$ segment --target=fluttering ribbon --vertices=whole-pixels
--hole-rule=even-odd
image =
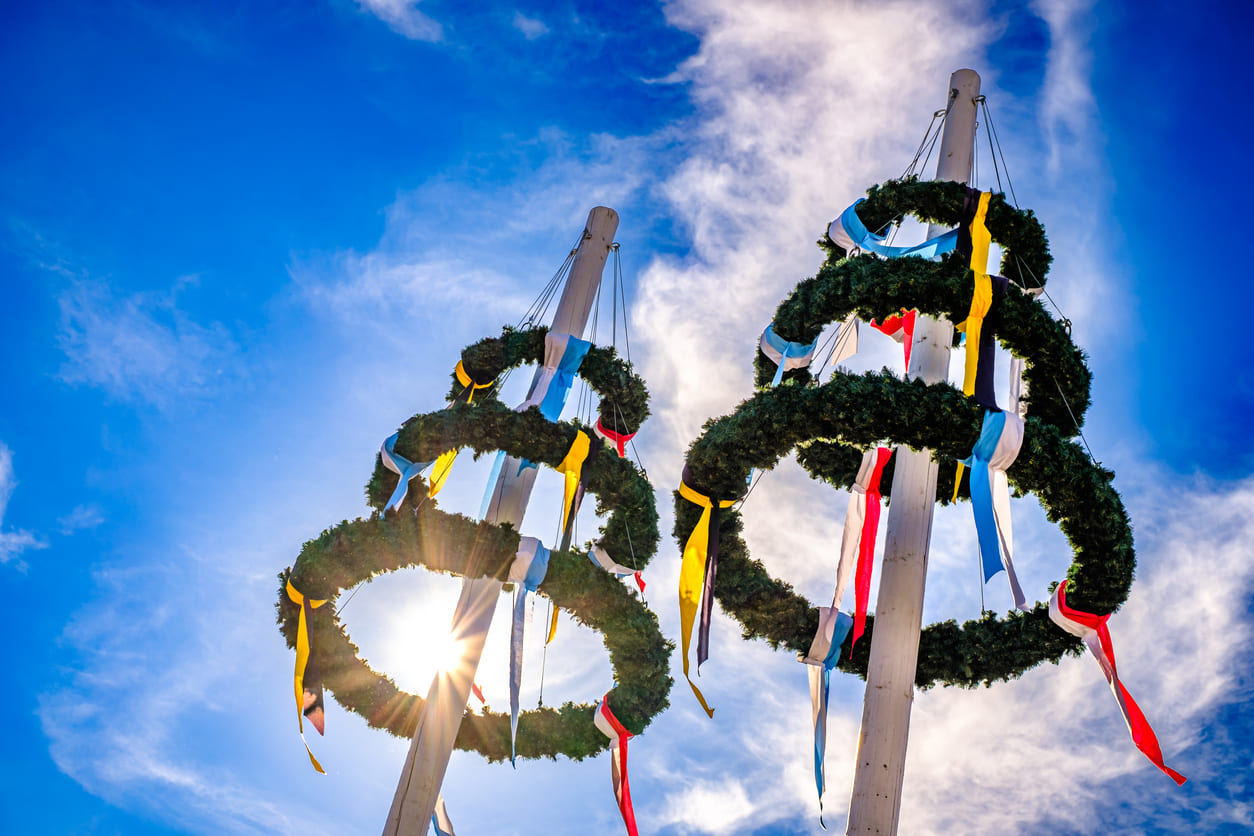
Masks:
[[[598,704],[595,710],[594,720],[595,726],[614,743],[611,748],[611,770],[613,791],[625,825],[628,836],[638,836],[637,828],[630,793],[627,764],[628,750],[628,740],[633,736],[615,716],[608,706],[608,692]]]
[[[324,714],[323,691],[317,660],[312,654],[309,626],[313,610],[325,605],[328,599],[315,600],[301,594],[288,579],[285,589],[290,600],[300,608],[297,631],[294,682],[295,699],[298,710],[298,726],[301,738],[311,762],[317,772],[325,774],[325,770],[313,755],[303,734],[303,718],[308,717],[321,736],[324,732]]]
[[[580,365],[592,344],[572,335],[555,335],[550,333],[545,336],[545,354],[540,374],[523,404],[518,407],[519,412],[534,406],[538,407],[541,413],[551,421],[558,421]]]
[[[892,455],[892,449],[885,447],[879,447],[865,452],[857,475],[851,488],[844,526],[833,607],[838,608],[849,578],[856,563],[855,592],[855,614],[853,630],[853,644],[864,633],[872,573],[874,553],[881,510],[881,479],[883,470]]]
[[[908,371],[913,340],[913,336],[917,319],[917,310],[907,310],[903,308],[900,313],[889,316],[883,322],[878,324],[873,320],[869,323],[871,327],[883,333],[903,345],[905,367]]]
[[[612,443],[615,447],[620,457],[625,457],[625,446],[634,437],[636,433],[620,433],[614,430],[607,428],[603,425],[602,421],[599,416],[594,429],[594,434]]]
[[[776,364],[776,371],[771,384],[772,388],[780,384],[784,372],[808,367],[812,360],[818,339],[807,344],[785,340],[774,331],[772,323],[768,325],[761,336],[759,348],[762,353]]]
[[[904,247],[889,246],[885,237],[870,232],[857,214],[856,207],[866,199],[861,197],[828,226],[828,237],[851,255],[855,251],[866,251],[890,258],[913,256],[929,258],[954,250],[958,237],[958,230],[951,230],[917,245]]]
[[[1065,600],[1065,591],[1068,581],[1064,579],[1056,588],[1050,600],[1049,614],[1051,619],[1064,630],[1082,639],[1098,663],[1112,691],[1136,747],[1163,772],[1179,785],[1185,784],[1186,777],[1166,766],[1157,737],[1137,704],[1118,677],[1111,637],[1107,625],[1110,615],[1098,616],[1069,608]]]
[[[974,395],[981,357],[983,320],[993,304],[993,286],[987,271],[988,254],[991,243],[991,234],[985,223],[991,193],[968,188],[963,212],[964,222],[958,229],[957,253],[968,256],[974,280],[974,290],[967,318],[954,326],[956,330],[966,335],[966,351],[962,392],[967,396]],[[990,334],[988,353],[989,402],[982,402],[986,408],[996,408],[995,398],[991,393],[991,379],[992,343]],[[959,463],[956,470],[954,498],[956,499],[963,472],[963,464]]]
[[[971,468],[970,492],[985,582],[1004,568],[1010,585],[1016,608],[1030,612],[1014,569],[1012,555],[1012,529],[1008,483],[1005,471],[1013,464],[1021,448],[1024,431],[1024,420],[1017,415],[1002,411],[986,410],[980,435],[969,457],[962,463]]]
[[[732,507],[736,499],[715,501],[693,489],[688,483],[691,474],[685,466],[678,493],[688,501],[702,508],[702,513],[684,547],[679,584],[679,596],[681,624],[682,665],[684,674],[694,694],[709,717],[713,717],[713,711],[689,675],[689,653],[692,629],[699,609],[701,617],[698,635],[697,670],[708,657],[708,640],[713,594],[717,565],[720,509]]]
[[[812,707],[812,720],[814,732],[814,772],[820,811],[820,825],[826,830],[822,817],[822,800],[825,788],[825,766],[824,762],[830,678],[830,673],[837,663],[842,643],[853,625],[853,620],[834,606],[819,608],[819,624],[808,654],[799,660],[807,665]]]
[[[550,552],[536,537],[522,537],[508,576],[509,581],[515,584],[513,596],[513,612],[510,647],[510,694],[511,764],[515,765],[516,753],[515,746],[519,712],[519,696],[523,665],[523,646],[527,614],[526,604],[528,592],[535,592],[546,576]]]
[[[565,475],[565,481],[561,530],[564,537],[570,525],[577,488],[579,484],[583,465],[590,452],[590,437],[583,431],[579,429],[564,459],[554,469]]]
[[[429,486],[428,495],[435,496],[442,487],[452,463],[452,459],[456,457],[456,450],[445,453],[434,462],[414,463],[397,453],[393,449],[400,433],[395,433],[386,439],[380,449],[380,458],[385,467],[398,475],[398,483],[384,509],[384,513],[394,510],[402,504],[407,495],[409,482],[433,464],[438,462],[444,466],[438,470],[440,476],[438,480],[434,478]]]
[[[456,400],[463,400],[467,403],[473,402],[474,392],[484,389],[490,388],[495,383],[495,379],[484,383],[476,382],[465,369],[461,360],[459,360],[456,365],[454,370],[456,378],[459,383],[463,388],[461,392],[457,396]]]
[[[436,804],[432,814],[431,824],[434,836],[455,836],[453,826],[447,812],[444,800],[441,794],[437,795]]]
[[[635,581],[641,592],[645,590],[645,584],[640,571],[625,566],[614,561],[600,545],[593,545],[588,554],[590,561],[602,569],[620,578],[634,576]]]

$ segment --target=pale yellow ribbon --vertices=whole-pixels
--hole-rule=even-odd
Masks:
[[[955,326],[957,330],[966,334],[966,354],[963,383],[963,394],[968,397],[974,393],[978,365],[980,340],[983,321],[992,305],[992,289],[991,280],[987,272],[987,266],[991,237],[985,221],[992,192],[983,192],[980,196],[976,213],[969,226],[972,245],[970,268],[974,274],[974,290],[968,318]],[[960,462],[957,466],[953,496],[953,501],[957,500],[964,465]]]
[[[700,519],[690,535],[684,549],[679,582],[679,596],[681,623],[682,666],[684,674],[693,692],[708,716],[712,718],[714,712],[708,705],[702,693],[689,676],[689,652],[691,636],[705,581],[705,569],[713,504],[711,499],[697,492],[681,480],[678,491],[682,497],[703,509]],[[734,504],[735,500],[719,501],[719,508],[727,508]]]
[[[286,585],[287,596],[300,608],[296,646],[296,657],[294,678],[295,696],[298,712],[298,725],[302,739],[312,764],[319,773],[325,774],[325,771],[312,753],[303,735],[304,691],[304,675],[310,652],[309,628],[304,607],[305,597],[295,589],[289,580]],[[316,609],[327,603],[327,599],[317,600],[309,598],[309,604],[312,609]]]

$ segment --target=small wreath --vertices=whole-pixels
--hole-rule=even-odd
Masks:
[[[782,386],[756,394],[731,414],[711,423],[689,450],[687,462],[695,490],[709,496],[733,496],[743,489],[749,470],[772,468],[789,450],[819,437],[857,461],[863,449],[884,440],[918,449],[930,448],[937,459],[965,457],[979,433],[982,409],[947,385],[904,382],[886,374],[839,375],[821,387]],[[1091,463],[1085,453],[1053,426],[1028,417],[1023,449],[1007,477],[1016,491],[1037,493],[1050,520],[1059,523],[1076,553],[1069,571],[1068,598],[1087,611],[1111,612],[1128,598],[1135,562],[1131,530],[1122,503],[1110,484],[1113,474]],[[1078,641],[1051,624],[1046,604],[1039,604],[1029,613],[1015,612],[1001,620],[992,612],[960,626],[952,620],[926,627],[921,636],[916,684],[924,688],[937,684],[970,686],[1013,678],[1039,663],[1078,649]],[[713,593],[725,611],[741,623],[746,638],[762,638],[805,655],[818,627],[818,611],[786,584],[771,577],[760,562],[750,559],[741,535],[740,513],[735,509],[721,516],[718,572]],[[851,651],[847,637],[838,666],[865,678],[871,641],[859,641]],[[701,510],[675,493],[675,536],[682,541],[695,526]],[[825,479],[842,488],[852,484],[857,464],[850,471],[825,473]],[[868,616],[866,634],[873,635],[873,616]]]
[[[295,648],[300,610],[285,593],[288,580],[308,598],[327,599],[380,573],[415,566],[471,577],[507,578],[520,538],[511,526],[486,524],[440,510],[430,498],[414,509],[343,523],[305,545],[294,566],[281,574],[277,621],[289,646]],[[667,672],[671,645],[661,634],[655,616],[621,583],[580,554],[553,551],[540,591],[585,626],[602,632],[617,682],[608,697],[620,722],[633,734],[641,732],[666,705],[671,682]],[[441,412],[414,416],[399,432],[393,449],[413,461],[430,460],[448,450],[469,446],[479,454],[497,449],[532,462],[557,465],[564,459],[580,428],[548,421],[535,408],[519,413],[505,407],[489,393],[469,403],[455,403]],[[389,678],[372,670],[360,657],[338,616],[325,607],[312,611],[309,626],[314,654],[325,685],[342,705],[364,717],[370,725],[404,738],[412,737],[424,700],[399,690]],[[634,465],[603,443],[593,443],[582,468],[582,483],[597,499],[598,513],[610,513],[599,544],[610,554],[632,554],[640,569],[649,562],[658,545],[657,517],[652,489]],[[607,747],[611,741],[593,724],[594,705],[566,703],[560,709],[542,708],[522,713],[517,740],[517,756],[583,759]],[[497,761],[510,757],[510,715],[487,712],[466,715],[455,745]],[[366,491],[372,505],[381,509],[388,495],[386,472],[379,462]],[[485,380],[483,367],[460,364],[472,383],[459,385],[458,391]],[[600,352],[604,368],[622,370],[611,350]],[[514,332],[513,345],[528,345],[535,332]],[[626,414],[622,404],[615,404],[616,414]],[[642,405],[630,414],[648,414]]]

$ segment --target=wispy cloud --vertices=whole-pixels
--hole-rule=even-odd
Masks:
[[[551,30],[541,19],[528,17],[516,10],[512,23],[515,29],[519,31],[528,40],[535,40],[548,34]]]
[[[6,530],[3,523],[8,503],[17,484],[12,461],[12,451],[0,441],[0,565],[6,565],[11,562],[20,571],[26,571],[28,565],[19,557],[24,551],[47,548],[47,544],[35,535],[25,530]]]
[[[443,28],[439,22],[417,9],[421,0],[358,0],[358,4],[362,10],[374,15],[385,23],[394,31],[412,40],[438,42],[443,39]]]
[[[1095,139],[1094,133],[1096,101],[1091,85],[1092,64],[1091,35],[1095,25],[1092,0],[1036,0],[1031,5],[1034,12],[1046,22],[1050,35],[1050,49],[1047,57],[1039,118],[1047,143],[1049,170],[1057,175],[1065,158],[1078,147],[1089,146]]]
[[[100,280],[83,279],[72,281],[59,297],[60,319],[57,343],[65,357],[58,376],[66,383],[98,386],[116,398],[132,402],[145,401],[160,407],[171,406],[178,399],[208,395],[233,374],[237,348],[226,327],[217,322],[204,325],[196,322],[176,304],[177,293],[184,285],[194,282],[194,276],[180,280],[171,292],[122,294]]]
[[[101,509],[94,505],[78,505],[68,514],[57,519],[62,534],[71,534],[81,530],[87,530],[95,528],[102,524],[105,519]]]

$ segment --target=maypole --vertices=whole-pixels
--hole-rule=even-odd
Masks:
[[[503,584],[497,578],[468,578],[464,582],[450,631],[460,651],[460,663],[451,670],[437,672],[431,684],[423,712],[409,749],[383,832],[384,836],[421,836],[427,833]],[[549,332],[555,338],[582,338],[618,225],[618,213],[607,207],[594,207],[589,214],[583,236],[579,244]],[[491,498],[484,520],[489,523],[521,525],[537,473],[536,467],[519,468],[520,459],[507,456],[496,483],[489,486]],[[537,368],[527,400],[546,382],[543,368]]]
[[[928,553],[939,468],[929,449],[913,450],[903,446],[895,450],[896,459],[875,622],[875,636],[871,645],[863,714],[847,830],[847,834],[897,834],[897,830],[921,628]],[[974,70],[962,69],[951,74],[936,180],[968,183],[971,172],[980,77]],[[907,375],[929,384],[947,381],[953,325],[947,320],[918,315]],[[929,229],[929,239],[945,231],[933,224]]]

